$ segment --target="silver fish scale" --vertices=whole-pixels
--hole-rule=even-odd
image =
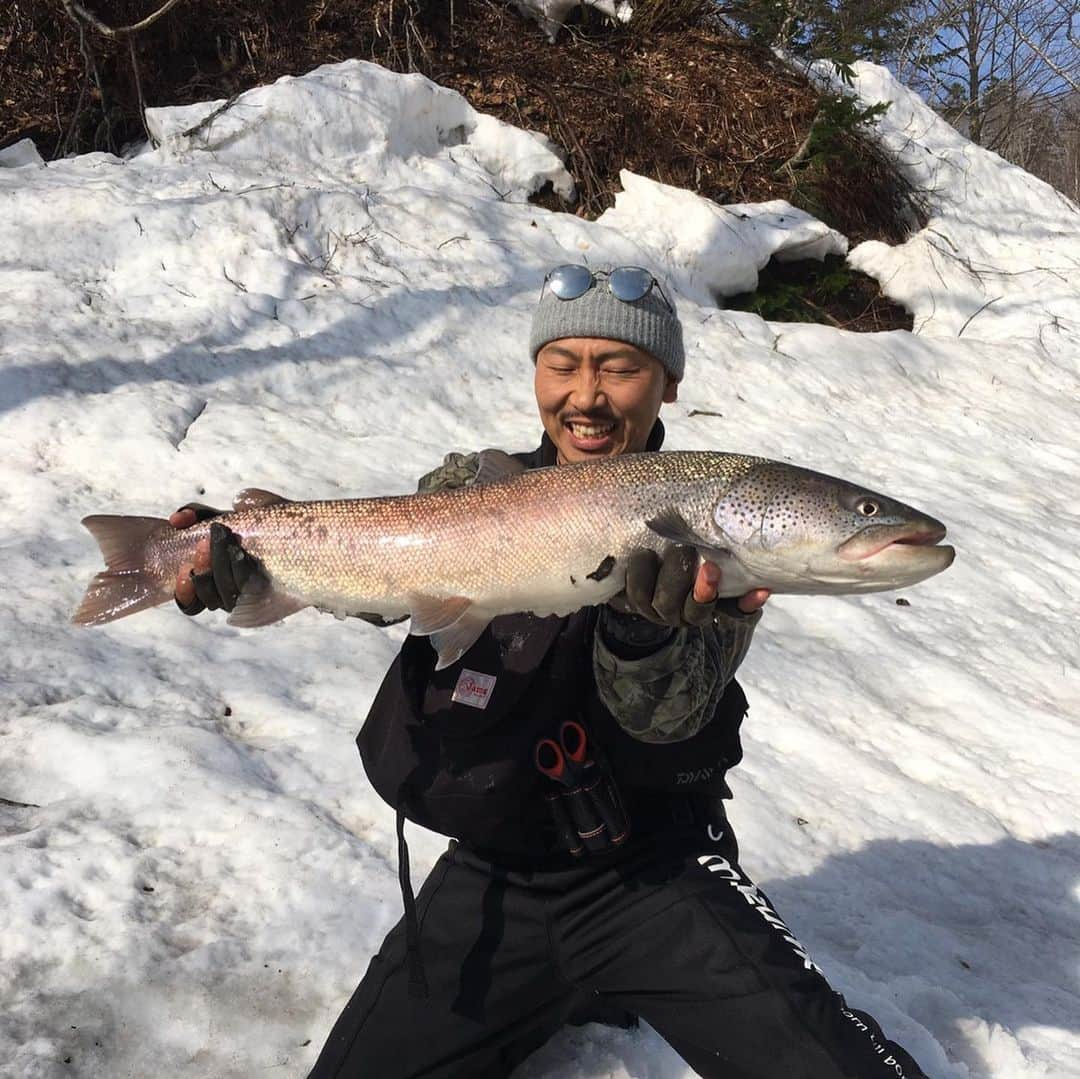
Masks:
[[[760,463],[761,459],[720,453],[676,452],[624,456],[586,464],[536,470],[499,482],[455,490],[400,497],[280,504],[228,514],[221,521],[242,537],[243,547],[260,560],[279,589],[328,609],[403,614],[410,609],[409,596],[467,597],[484,609],[566,611],[608,597],[622,588],[621,562],[634,547],[665,545],[645,524],[650,518],[676,505],[688,520],[702,519],[729,486]],[[603,572],[605,559],[616,563]]]

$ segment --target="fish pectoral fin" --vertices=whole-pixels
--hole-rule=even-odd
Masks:
[[[471,605],[471,600],[466,597],[459,596],[449,597],[432,597],[417,593],[411,593],[406,597],[411,616],[410,633],[417,636],[429,636],[450,626],[464,616]]]
[[[490,621],[490,617],[470,612],[461,617],[451,625],[428,636],[429,640],[437,655],[436,670],[441,670],[453,664],[463,656],[482,634]]]
[[[705,538],[695,531],[676,508],[670,507],[646,522],[648,528],[661,537],[677,545],[694,547],[701,555],[709,560],[722,565],[725,561],[734,557],[730,549],[718,546],[716,541]]]
[[[253,574],[245,585],[228,620],[228,624],[242,628],[251,628],[270,624],[284,619],[310,605],[307,601],[299,600],[289,594],[276,590],[270,580],[261,574]]]
[[[525,465],[511,455],[501,450],[495,449],[485,449],[478,454],[479,466],[474,481],[476,485],[487,484],[519,475],[527,470]]]
[[[661,537],[675,544],[692,546],[700,550],[712,550],[716,545],[699,535],[676,508],[669,507],[645,522],[648,528]]]
[[[233,501],[233,511],[256,509],[292,501],[279,494],[255,487],[241,490],[235,497]]]

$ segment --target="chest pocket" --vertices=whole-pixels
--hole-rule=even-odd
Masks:
[[[384,683],[358,739],[366,771],[377,792],[415,823],[478,845],[517,850],[527,836],[535,836],[536,814],[544,811],[539,776],[531,762],[535,741],[572,690],[573,673],[563,669],[568,652],[580,656],[582,643],[572,644],[574,618],[544,618],[523,614],[497,618],[458,664],[436,672],[434,652],[423,638],[408,638]]]

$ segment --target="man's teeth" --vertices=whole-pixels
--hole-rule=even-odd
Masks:
[[[615,424],[593,425],[571,423],[570,426],[571,431],[575,437],[583,439],[595,439],[608,435],[613,429]]]

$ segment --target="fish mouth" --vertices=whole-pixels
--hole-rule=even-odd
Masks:
[[[929,547],[943,554],[948,553],[950,562],[955,553],[952,547],[938,546],[946,534],[945,526],[931,518],[908,524],[893,526],[878,526],[864,529],[838,547],[837,554],[846,561],[862,562],[888,552],[889,555],[903,557],[909,554],[914,557],[928,552]]]

